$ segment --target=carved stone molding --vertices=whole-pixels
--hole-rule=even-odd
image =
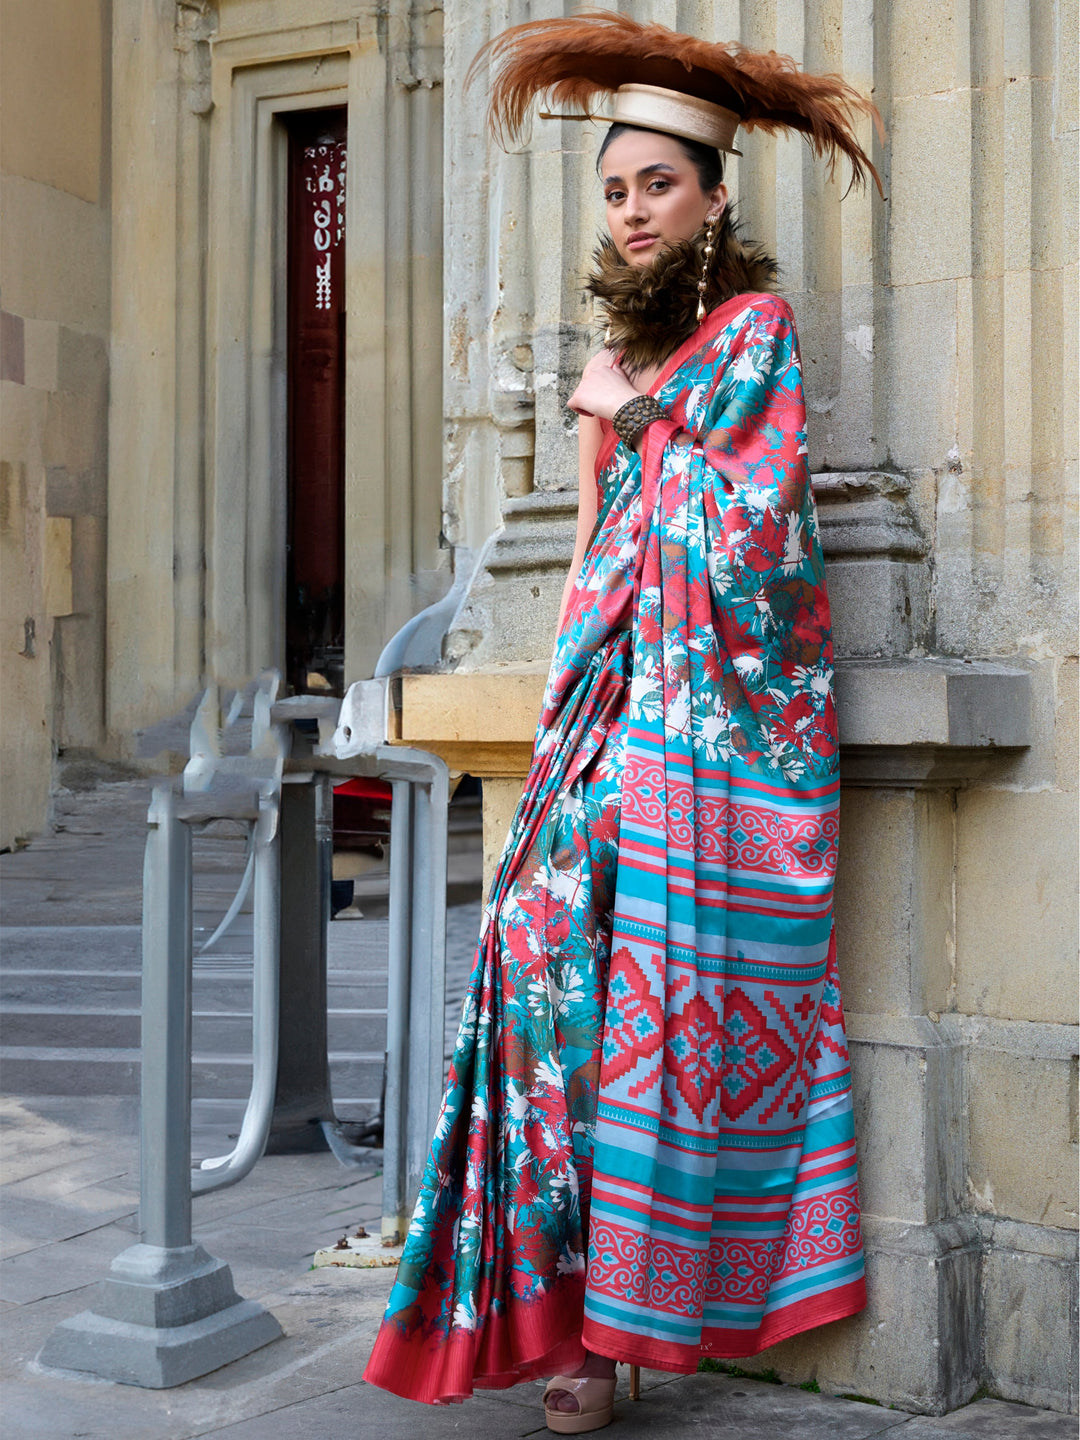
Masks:
[[[930,613],[930,572],[927,543],[919,531],[909,500],[909,482],[904,475],[880,471],[819,473],[812,476],[822,546],[826,561],[834,631],[834,648],[838,657],[902,656],[928,643]]]

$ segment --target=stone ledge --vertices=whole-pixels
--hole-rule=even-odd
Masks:
[[[961,1013],[941,1013],[938,1024],[942,1034],[952,1041],[1017,1056],[1067,1060],[1080,1054],[1080,1030],[1076,1025],[1007,1019]]]
[[[990,663],[931,659],[838,662],[836,684],[841,734],[841,774],[846,784],[948,786],[966,783],[986,770],[998,750],[1021,748],[1030,743],[1030,675],[1026,670]],[[392,740],[438,753],[452,768],[483,775],[526,775],[547,675],[547,664],[482,670],[401,675],[395,688]]]
[[[952,1012],[915,1015],[864,1013],[849,1011],[845,1013],[846,1032],[851,1043],[905,1047],[976,1046],[982,1049],[1029,1058],[1068,1060],[1080,1053],[1080,1031],[1076,1025],[1010,1020]]]
[[[974,1217],[986,1247],[1022,1255],[1032,1255],[1075,1266],[1080,1250],[1080,1236],[1077,1231],[1052,1226],[1029,1223],[992,1215],[981,1214]]]
[[[883,1216],[864,1211],[861,1217],[861,1227],[866,1248],[880,1253],[933,1257],[939,1257],[956,1251],[981,1250],[984,1241],[976,1216],[965,1213],[923,1223]]]
[[[866,747],[899,747],[926,746],[972,749],[1025,747],[1030,744],[1030,674],[1026,670],[991,662],[927,659],[838,661],[836,668],[836,692],[843,745]]]

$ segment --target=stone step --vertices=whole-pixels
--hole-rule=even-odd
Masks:
[[[58,972],[51,970],[16,970],[0,975],[0,1005],[5,1013],[13,1005],[36,1007],[85,1007],[93,1009],[138,1009],[141,990],[141,972],[81,971]],[[213,974],[196,971],[193,988],[195,1008],[203,1010],[239,1011],[250,1007],[251,991],[250,966],[248,961],[247,972]],[[357,976],[352,972],[332,972],[328,978],[328,1001],[330,1009],[357,1009],[386,1008],[386,978]]]
[[[34,1095],[136,1095],[139,1089],[140,1051],[132,1047],[107,1049],[0,1045],[3,1088],[7,1094]],[[193,1097],[244,1100],[250,1092],[251,1068],[250,1059],[218,1055],[205,1055],[193,1058],[192,1073]],[[381,1092],[384,1055],[380,1053],[330,1053],[331,1084],[335,1096],[378,1096]]]
[[[118,972],[97,970],[58,972],[54,969],[23,969],[0,974],[0,1005],[6,1010],[9,1004],[17,1003],[48,1006],[83,1005],[102,1008],[106,1007],[137,1008],[140,1002],[141,976],[140,971]]]
[[[31,1047],[85,1049],[138,1049],[140,1042],[140,1012],[132,1007],[45,1006],[16,1004],[5,1006],[0,1022],[0,1043],[7,1047]],[[196,1009],[193,1014],[192,1032],[193,1054],[196,1063],[202,1053],[245,1055],[251,1048],[251,1010],[208,1012]],[[354,1007],[346,1010],[331,1009],[328,1013],[328,1038],[332,1051],[376,1051],[385,1045],[386,1009]]]
[[[140,971],[142,946],[141,925],[125,926],[0,926],[0,952],[5,972],[31,970]]]

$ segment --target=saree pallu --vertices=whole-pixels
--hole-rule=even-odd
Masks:
[[[808,467],[799,353],[790,309],[778,296],[740,295],[715,310],[672,358],[652,389],[673,418],[649,425],[641,459],[609,434],[598,457],[599,516],[557,640],[526,785],[489,893],[445,1096],[404,1253],[365,1380],[430,1403],[578,1367],[585,1347],[624,1360],[687,1373],[703,1355],[744,1357],[799,1331],[859,1311],[865,1302],[849,1068],[835,955],[833,905],[839,788],[829,611]]]

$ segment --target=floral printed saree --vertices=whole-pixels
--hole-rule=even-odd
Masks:
[[[835,956],[833,906],[839,788],[829,611],[808,467],[800,363],[791,309],[777,296],[744,293],[717,307],[667,364],[653,390],[672,418],[648,426],[641,459],[608,433],[598,458],[598,519],[557,640],[528,776],[487,901],[449,1080],[401,1265],[364,1378],[398,1394],[433,1403],[579,1366],[584,1349],[672,1371],[694,1371],[701,1356],[746,1357],[797,1332],[858,1311],[865,1302],[849,1068]]]

